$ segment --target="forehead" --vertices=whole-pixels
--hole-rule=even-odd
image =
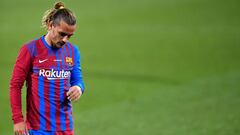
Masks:
[[[69,34],[73,34],[76,28],[76,24],[74,25],[69,25],[65,22],[61,20],[59,24],[59,25],[56,26],[56,27],[59,31],[64,32]]]

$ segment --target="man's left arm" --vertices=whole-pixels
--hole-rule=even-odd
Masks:
[[[71,81],[70,79],[71,86],[67,94],[69,100],[72,101],[76,101],[80,98],[84,91],[84,83],[82,77],[82,73],[80,61],[80,54],[77,48],[77,47],[74,46],[74,59],[73,57],[74,63],[73,68],[71,72]]]

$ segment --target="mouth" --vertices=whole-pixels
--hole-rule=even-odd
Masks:
[[[66,44],[64,43],[66,42],[58,42],[57,45],[61,47]]]

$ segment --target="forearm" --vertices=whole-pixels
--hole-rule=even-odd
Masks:
[[[82,93],[84,93],[84,88],[85,90],[84,83],[82,75],[82,71],[80,61],[80,55],[79,51],[75,48],[75,52],[74,63],[75,61],[73,68],[73,69],[71,73],[71,86],[76,86],[80,87]]]
[[[12,112],[12,119],[14,123],[15,124],[23,121],[22,109],[21,94],[21,90],[24,83],[25,78],[26,76],[22,68],[16,63],[14,67],[13,73],[12,74],[12,78],[10,82],[10,100]]]
[[[30,61],[31,57],[26,47],[22,47],[18,56],[15,64],[13,69],[12,76],[10,82],[10,100],[12,112],[12,119],[14,124],[24,121],[22,113],[22,109],[21,94],[21,90],[25,80],[28,74],[30,66]]]
[[[10,88],[10,100],[12,112],[12,119],[14,124],[24,121],[22,113],[22,109],[21,98],[21,91],[17,91],[13,88]]]

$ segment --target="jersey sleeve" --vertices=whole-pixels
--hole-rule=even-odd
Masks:
[[[82,77],[82,71],[80,61],[80,54],[78,49],[75,45],[74,48],[74,64],[73,68],[71,72],[71,82],[70,80],[71,86],[79,86],[81,88],[82,92],[83,94],[84,92],[84,88],[85,90],[84,83]]]
[[[16,61],[14,67],[12,74],[12,76],[10,82],[10,100],[12,112],[12,119],[14,123],[15,124],[24,121],[22,113],[21,94],[21,90],[25,80],[26,80],[27,75],[28,75],[31,64],[31,56],[25,44],[22,48],[21,48]]]

